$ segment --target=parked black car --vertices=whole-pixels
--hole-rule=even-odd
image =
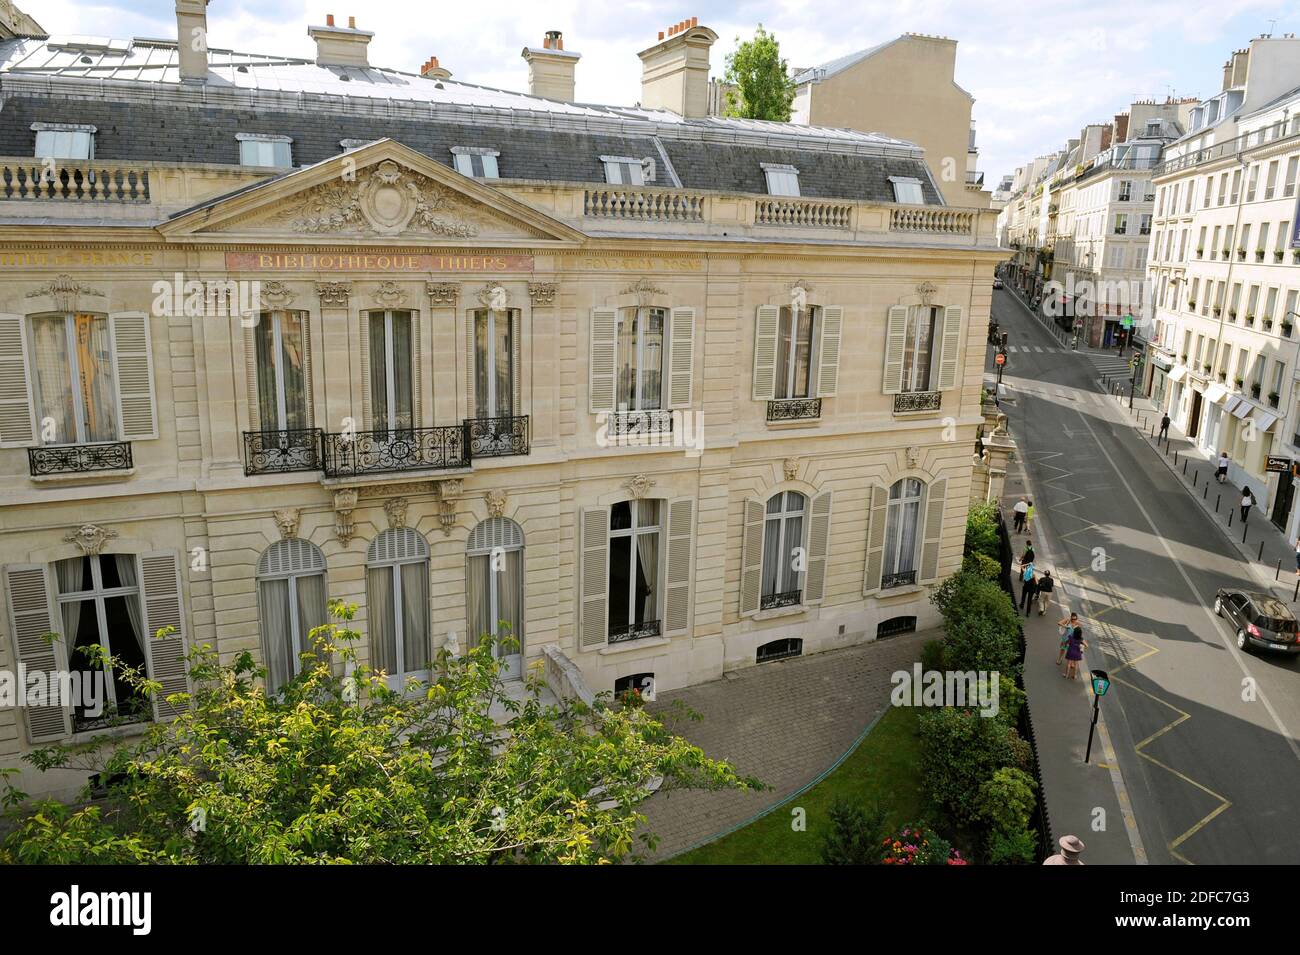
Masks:
[[[993,280],[993,289],[1003,289],[1003,280],[999,277],[995,277]]]
[[[1300,653],[1300,627],[1288,606],[1271,594],[1225,588],[1217,591],[1214,606],[1215,613],[1228,619],[1234,628],[1238,648],[1248,651],[1255,647],[1295,654]]]

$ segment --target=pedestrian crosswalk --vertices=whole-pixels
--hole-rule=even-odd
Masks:
[[[1131,355],[1121,357],[1116,353],[1089,353],[1089,357],[1100,375],[1121,376],[1128,375],[1133,370],[1130,365]]]
[[[1065,349],[1041,346],[1018,345],[1008,345],[1006,350],[1009,354],[1022,353],[1036,353],[1059,354],[1067,350]]]

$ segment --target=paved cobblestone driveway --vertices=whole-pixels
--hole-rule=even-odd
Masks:
[[[677,699],[704,718],[698,722],[683,720],[669,726],[712,757],[730,761],[743,774],[751,774],[774,788],[759,792],[680,792],[653,796],[645,805],[650,830],[661,836],[655,859],[663,859],[711,839],[785,799],[818,776],[845,753],[871,720],[888,704],[891,674],[917,661],[923,643],[940,635],[938,630],[895,637],[865,645],[745,668],[708,684],[663,693],[651,709],[663,715]]]

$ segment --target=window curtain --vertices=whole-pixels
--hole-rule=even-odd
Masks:
[[[802,514],[785,518],[785,533],[781,588],[778,592],[789,592],[799,589],[799,580],[800,572],[794,569],[795,549],[803,546],[802,533],[802,527],[803,519]]]
[[[429,669],[429,567],[427,562],[401,564],[397,569],[401,574],[404,667],[404,673],[414,673]]]
[[[762,582],[762,596],[770,596],[780,592],[779,585],[783,556],[780,552],[780,539],[781,519],[767,518],[764,523]]]
[[[795,396],[789,385],[790,365],[794,351],[792,308],[783,305],[780,309],[775,376],[775,397],[779,399],[791,398]]]
[[[293,646],[289,600],[289,580],[264,580],[259,583],[265,658],[264,662],[267,672],[266,681],[268,690],[276,692],[292,679],[296,669],[297,660]]]
[[[504,568],[496,577],[499,625],[503,636],[508,635],[518,642],[518,647],[508,651],[512,653],[521,653],[524,639],[522,607],[523,591],[523,550],[511,550],[504,554]]]
[[[490,558],[486,555],[468,557],[466,578],[467,620],[467,647],[471,649],[476,648],[484,636],[491,635],[495,630],[490,618],[490,595],[487,588]]]
[[[413,358],[411,317],[409,312],[399,312],[393,314],[392,323],[393,339],[391,344],[390,357],[393,368],[395,407],[392,411],[393,426],[400,430],[409,430],[414,426],[412,372]]]
[[[70,594],[90,589],[87,572],[87,558],[71,558],[55,562],[58,594]],[[62,604],[65,631],[63,635],[65,646],[70,652],[79,630],[80,621],[84,601],[70,601]]]
[[[135,641],[146,661],[150,659],[146,644],[151,635],[146,634],[141,605],[142,595],[139,591],[139,586],[135,555],[113,554],[120,582],[122,587],[137,587],[137,594],[125,596],[124,601],[132,628]]]
[[[901,521],[900,544],[896,572],[902,573],[914,571],[917,545],[917,535],[919,522],[920,502],[914,500],[900,505],[901,515]]]
[[[299,640],[300,652],[313,650],[315,645],[311,635],[313,630],[327,623],[327,612],[324,574],[314,574],[295,578],[298,606]]]
[[[280,315],[282,348],[280,357],[285,396],[286,420],[284,427],[288,429],[303,429],[308,427],[306,366],[305,312],[284,312]]]
[[[390,415],[392,411],[388,405],[387,377],[388,373],[387,346],[385,316],[384,312],[371,312],[367,319],[369,323],[369,361],[372,427],[376,430],[383,431],[390,427]]]
[[[513,389],[512,360],[513,356],[512,339],[512,326],[517,310],[497,312],[494,317],[495,333],[494,347],[495,405],[490,416],[503,417],[512,415]]]
[[[79,313],[74,319],[80,394],[85,426],[85,440],[91,442],[111,441],[117,438],[116,420],[117,416],[114,381],[114,372],[107,318]]]
[[[392,574],[393,568],[385,566],[367,568],[368,623],[371,641],[371,667],[375,670],[382,670],[390,676],[400,672],[396,655],[396,639]]]
[[[659,409],[661,405],[662,371],[665,313],[665,309],[649,309],[645,317],[645,327],[642,336],[642,358],[643,364],[640,409]]]
[[[616,408],[621,409],[637,410],[639,406],[636,401],[637,359],[636,351],[638,322],[638,311],[634,308],[620,310],[616,342],[617,358],[616,362],[617,382],[617,393]]]
[[[475,363],[474,374],[475,401],[474,408],[476,416],[480,418],[491,417],[493,413],[489,399],[488,370],[488,313],[485,309],[473,313]]]
[[[34,365],[34,389],[37,405],[38,427],[43,433],[48,423],[53,423],[53,438],[48,443],[71,443],[77,440],[75,412],[73,403],[72,376],[68,343],[66,319],[35,319],[31,324]]]
[[[640,623],[657,619],[658,545],[658,532],[637,534],[637,591],[638,603],[635,622]]]
[[[274,326],[276,321],[274,313],[263,312],[258,315],[258,322],[254,332],[255,356],[257,367],[257,394],[259,425],[263,430],[279,430],[285,427],[279,416],[276,379],[276,357],[274,347]]]
[[[810,376],[813,347],[813,309],[805,309],[798,312],[794,354],[795,368],[794,386],[790,397],[795,398],[810,397]]]

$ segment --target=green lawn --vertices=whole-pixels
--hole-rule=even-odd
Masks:
[[[811,788],[751,824],[709,844],[673,858],[668,864],[820,864],[820,845],[828,824],[828,808],[841,796],[863,804],[877,803],[886,809],[891,828],[920,819],[924,803],[919,766],[918,709],[909,707],[890,708],[858,747],[831,774]],[[806,809],[807,831],[792,831],[791,824],[794,807]]]

